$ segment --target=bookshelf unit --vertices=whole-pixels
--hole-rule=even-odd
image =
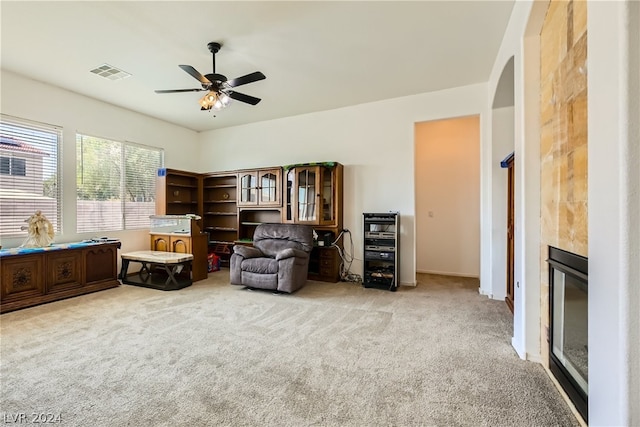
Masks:
[[[199,174],[171,169],[164,168],[158,169],[156,185],[156,215],[174,215],[197,214],[201,211],[201,178]]]
[[[233,245],[238,238],[237,178],[237,174],[232,172],[224,172],[203,175],[203,213],[204,231],[209,234],[209,250],[219,256],[224,264],[228,263]]]

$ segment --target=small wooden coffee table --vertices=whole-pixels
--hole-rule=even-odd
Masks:
[[[122,266],[119,278],[124,284],[140,286],[163,290],[175,290],[184,288],[192,284],[191,273],[191,266],[193,258],[192,254],[158,251],[145,250],[126,253],[121,253]],[[142,263],[142,267],[138,273],[128,276],[127,272],[130,262]]]

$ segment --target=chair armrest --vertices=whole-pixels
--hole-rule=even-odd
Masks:
[[[239,255],[246,259],[252,258],[263,257],[264,255],[260,250],[254,247],[241,245],[234,245],[233,249],[234,253]]]
[[[277,253],[275,259],[278,261],[289,258],[293,257],[304,258],[308,257],[308,252],[303,251],[303,250],[292,248],[287,248]]]

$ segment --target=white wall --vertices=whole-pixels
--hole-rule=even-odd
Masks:
[[[61,154],[63,209],[63,233],[55,236],[55,242],[61,243],[81,240],[97,236],[93,234],[76,234],[76,147],[75,140],[76,132],[122,141],[128,141],[163,148],[165,152],[165,163],[167,167],[190,170],[197,169],[196,159],[200,152],[196,133],[165,122],[58,88],[25,78],[14,73],[2,70],[0,103],[2,113],[17,117],[59,126],[63,127],[63,140]],[[148,230],[100,233],[100,235],[121,239],[123,251],[148,249]],[[25,238],[12,239],[2,238],[2,246],[6,248],[19,246]]]
[[[491,143],[492,201],[493,212],[492,216],[491,235],[493,246],[491,261],[491,268],[492,298],[502,300],[506,297],[507,265],[506,259],[507,255],[506,245],[507,239],[507,206],[508,170],[501,167],[500,162],[508,155],[514,151],[514,106],[492,109],[492,139]]]
[[[344,178],[344,227],[352,231],[356,258],[352,267],[352,273],[362,274],[362,212],[399,210],[401,214],[401,284],[414,285],[416,268],[415,251],[414,126],[416,122],[480,114],[483,129],[487,106],[487,92],[484,83],[465,87],[372,103],[201,133],[201,172],[318,161],[337,161],[345,165]]]
[[[589,424],[594,426],[617,425],[640,425],[640,387],[639,383],[640,369],[640,300],[638,296],[640,249],[639,225],[640,183],[638,168],[640,161],[640,137],[638,129],[640,118],[638,105],[639,85],[639,37],[640,15],[638,2],[589,2],[587,11],[588,23],[588,80],[589,105],[588,116],[589,256]]]
[[[515,177],[515,205],[514,332],[512,343],[520,358],[540,361],[540,302],[539,217],[540,210],[539,172],[538,103],[537,99],[539,55],[536,45],[542,20],[546,11],[547,3],[543,1],[519,1],[514,4],[514,8],[488,82],[489,96],[492,100],[499,88],[502,72],[513,56],[514,83],[513,142]],[[481,292],[495,297],[504,293],[504,282],[495,278],[504,277],[503,266],[495,263],[495,258],[504,256],[507,241],[493,232],[503,226],[501,212],[506,208],[503,196],[494,192],[503,187],[504,172],[496,168],[495,161],[503,153],[500,144],[494,147],[493,143],[502,139],[491,134],[482,148],[482,184],[481,215],[482,219],[481,242]],[[492,123],[499,119],[502,112],[492,110]],[[493,118],[494,112],[499,117]]]
[[[417,123],[415,127],[416,243],[417,272],[473,277],[479,277],[480,247],[480,218],[479,214],[480,184],[480,124],[478,116],[457,118]]]

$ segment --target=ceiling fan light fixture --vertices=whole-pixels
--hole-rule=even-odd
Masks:
[[[199,101],[200,105],[201,105],[202,109],[209,109],[211,104],[209,102],[207,98],[208,98],[208,95],[204,95]]]
[[[218,93],[211,91],[201,98],[199,102],[202,108],[206,110],[214,109],[214,110],[218,111],[228,106],[231,100],[229,96],[223,93]]]
[[[231,98],[225,93],[221,93],[219,96],[219,98],[223,105],[225,107],[229,105],[231,101]]]

